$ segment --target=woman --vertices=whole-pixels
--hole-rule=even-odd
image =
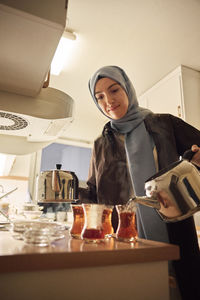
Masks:
[[[159,170],[167,166],[178,159],[184,152],[190,148],[196,153],[193,158],[193,162],[200,166],[200,154],[199,147],[194,144],[200,144],[200,132],[180,119],[168,114],[154,114],[148,110],[139,107],[135,91],[131,82],[124,71],[120,68],[115,66],[108,66],[100,69],[93,75],[89,82],[89,89],[95,103],[100,111],[109,118],[111,127],[118,132],[124,134],[126,151],[133,187],[136,195],[141,196],[145,195],[144,186],[145,181]],[[197,299],[198,292],[198,283],[194,268],[199,272],[199,247],[193,217],[187,219],[176,223],[164,223],[153,209],[139,205],[137,213],[137,224],[139,233],[139,237],[148,239],[176,244],[180,246],[180,250],[181,260],[172,262],[180,290],[183,299]]]

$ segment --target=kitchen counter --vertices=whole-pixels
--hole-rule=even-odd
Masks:
[[[61,299],[62,294],[71,295],[68,299],[105,299],[127,299],[134,295],[134,299],[169,299],[168,272],[168,260],[174,260],[179,259],[179,248],[174,245],[139,239],[136,243],[128,243],[118,242],[113,238],[99,244],[89,244],[84,241],[70,238],[67,230],[65,238],[55,242],[49,247],[37,247],[26,245],[23,241],[15,240],[9,232],[0,232],[0,233],[0,287],[2,299],[37,299]]]

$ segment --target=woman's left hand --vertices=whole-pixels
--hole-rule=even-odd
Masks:
[[[200,167],[200,147],[199,147],[196,145],[192,145],[191,150],[194,152],[196,152],[193,157],[191,161],[193,163],[199,167]]]

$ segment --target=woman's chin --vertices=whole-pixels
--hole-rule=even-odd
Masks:
[[[110,114],[109,117],[110,118],[114,120],[117,120],[121,118],[119,117],[114,114]]]
[[[125,113],[119,113],[121,114],[114,113],[116,114],[110,114],[110,118],[112,118],[114,120],[118,120],[124,117],[125,115]]]

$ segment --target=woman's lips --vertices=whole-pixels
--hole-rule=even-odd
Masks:
[[[116,105],[116,106],[109,107],[108,110],[109,111],[113,111],[117,109],[120,105]]]

